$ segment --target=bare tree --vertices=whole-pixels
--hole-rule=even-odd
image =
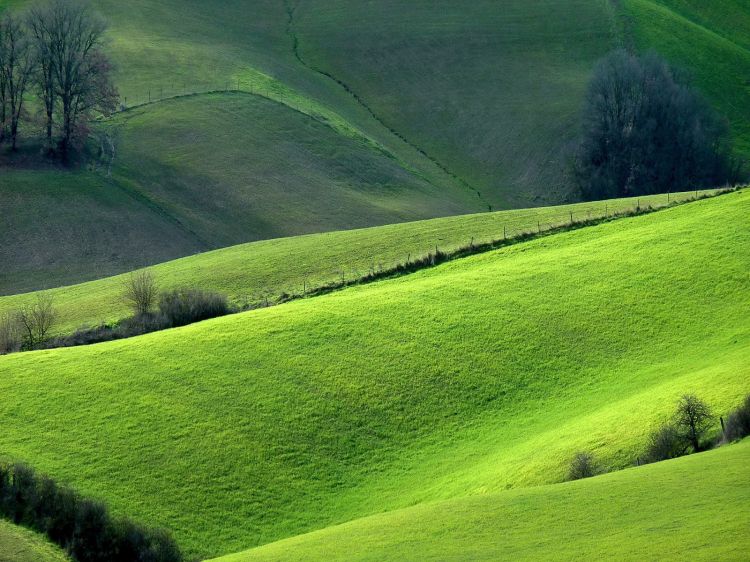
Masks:
[[[135,316],[139,316],[149,314],[154,307],[157,297],[157,285],[153,274],[147,270],[131,273],[125,280],[123,288],[123,300],[129,304],[133,310]]]
[[[54,38],[51,28],[53,17],[51,11],[51,3],[32,6],[28,12],[27,21],[29,32],[32,38],[35,58],[37,62],[35,80],[38,94],[43,104],[46,118],[46,139],[48,152],[53,152],[53,135],[54,113],[57,97],[52,63],[53,63],[52,55],[54,44]]]
[[[67,156],[74,140],[82,140],[86,133],[86,122],[95,110],[106,114],[115,110],[119,96],[111,80],[112,66],[101,50],[106,25],[103,19],[93,12],[87,4],[73,0],[53,0],[43,11],[49,38],[49,51],[40,47],[40,54],[48,56],[55,88],[55,95],[60,101],[62,112],[62,137],[60,146],[63,157]]]
[[[57,312],[55,308],[52,296],[48,294],[38,294],[36,302],[32,305],[27,305],[19,311],[17,317],[24,334],[25,343],[28,348],[32,348],[38,344],[45,341],[57,318]]]
[[[709,406],[693,394],[686,394],[679,400],[674,422],[681,439],[687,444],[692,447],[695,452],[700,451],[701,443],[713,420],[713,415]]]
[[[32,54],[31,44],[21,20],[11,13],[6,13],[0,20],[0,72],[3,84],[3,107],[4,121],[9,123],[9,132],[12,149],[16,150],[17,146],[18,128],[23,109],[24,99],[34,66],[34,58]]]

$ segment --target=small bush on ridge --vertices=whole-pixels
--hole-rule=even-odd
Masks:
[[[595,460],[592,454],[588,452],[579,452],[574,456],[569,469],[568,480],[577,480],[594,476],[598,473],[598,471]]]
[[[682,440],[686,447],[691,447],[695,453],[700,451],[706,434],[710,428],[714,417],[710,407],[696,396],[692,394],[686,394],[679,400],[674,420],[675,426]]]
[[[43,343],[47,340],[48,335],[57,319],[57,312],[54,306],[53,299],[49,294],[39,294],[34,304],[24,306],[17,314],[17,321],[23,335],[23,344],[28,349],[33,349],[38,345]]]
[[[21,346],[21,333],[19,324],[17,318],[13,315],[9,314],[0,315],[0,355],[16,352],[20,350]]]
[[[644,461],[648,463],[657,462],[674,458],[684,455],[686,451],[685,447],[674,424],[665,424],[653,431],[649,437],[649,441],[646,449]]]
[[[130,305],[135,316],[140,316],[149,314],[152,310],[157,297],[157,285],[153,274],[147,270],[131,273],[126,279],[123,286],[123,300]]]
[[[164,323],[168,327],[174,327],[186,325],[195,322],[228,314],[230,310],[225,296],[219,294],[193,289],[177,289],[161,294],[158,305],[159,311]]]

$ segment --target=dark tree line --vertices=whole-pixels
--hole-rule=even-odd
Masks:
[[[18,464],[0,465],[0,516],[45,534],[50,540],[63,548],[76,562],[181,562],[182,556],[171,535],[161,530],[150,529],[126,519],[114,519],[103,504],[81,497],[70,489],[59,485],[52,479],[38,474],[26,465]]]
[[[582,136],[575,158],[574,177],[585,199],[600,199],[720,186],[740,180],[739,165],[732,160],[728,125],[688,83],[687,79],[655,54],[639,57],[622,50],[617,50],[601,60],[595,68],[585,101]]]
[[[0,142],[7,142],[13,150],[17,149],[20,123],[30,115],[25,105],[29,98],[39,101],[43,115],[46,147],[51,154],[57,151],[66,159],[71,150],[84,141],[88,134],[88,123],[96,113],[108,114],[115,110],[119,96],[112,82],[112,66],[103,51],[103,37],[106,24],[87,4],[73,0],[50,0],[45,3],[35,5],[23,13],[7,12],[0,20]]]

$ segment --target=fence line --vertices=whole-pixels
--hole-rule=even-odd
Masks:
[[[161,102],[188,97],[202,95],[228,93],[244,93],[259,96],[273,101],[277,101],[300,111],[301,104],[295,106],[292,102],[296,96],[289,93],[279,88],[275,88],[270,84],[264,87],[245,83],[239,81],[227,81],[213,85],[189,87],[186,83],[180,88],[173,85],[168,88],[161,86],[155,88],[147,89],[138,96],[123,96],[119,109],[114,113],[120,113]]]
[[[319,280],[317,284],[311,281],[312,275],[305,275],[295,287],[266,288],[253,295],[247,295],[239,300],[244,310],[266,307],[310,296],[316,296],[347,287],[402,275],[452,260],[489,251],[538,237],[620,218],[645,214],[694,201],[735,191],[741,188],[723,188],[645,196],[626,200],[620,205],[611,206],[612,201],[604,201],[556,215],[548,217],[540,217],[534,214],[524,218],[525,222],[508,227],[508,222],[502,225],[503,236],[488,237],[483,240],[470,235],[464,244],[454,242],[441,248],[439,243],[422,253],[407,252],[404,261],[389,263],[371,261],[364,274],[357,266],[341,266]]]

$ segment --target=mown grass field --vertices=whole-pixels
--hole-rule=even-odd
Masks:
[[[236,562],[314,560],[546,560],[614,559],[623,560],[745,560],[750,546],[748,527],[750,514],[750,442],[746,442],[702,454],[610,474],[593,479],[423,505],[378,515],[221,558],[215,562]]]
[[[31,531],[14,525],[0,518],[0,562],[68,562],[69,558],[59,549],[55,547],[40,536]]]
[[[739,192],[655,213],[555,235],[449,263],[405,277],[123,341],[80,348],[18,354],[0,358],[0,450],[109,503],[115,512],[172,529],[189,556],[218,556],[377,513],[432,501],[490,494],[514,488],[562,481],[573,453],[590,449],[610,470],[633,465],[649,430],[670,413],[678,396],[688,391],[700,395],[718,412],[727,412],[748,390],[750,327],[747,322],[750,231],[747,227],[750,193]]]
[[[283,293],[295,294],[342,279],[357,279],[372,269],[387,269],[395,264],[418,258],[438,248],[446,252],[468,244],[473,239],[476,244],[567,223],[572,217],[575,221],[633,209],[639,205],[659,207],[671,202],[688,200],[696,196],[695,191],[662,195],[451,217],[362,229],[293,237],[255,242],[203,253],[154,266],[152,270],[161,289],[192,287],[224,293],[237,305],[274,301]],[[51,290],[59,316],[55,331],[60,334],[83,326],[116,321],[129,315],[130,311],[120,297],[127,274]],[[36,298],[35,293],[0,297],[0,314],[13,312]],[[162,251],[169,251],[169,245],[156,246]],[[39,261],[37,273],[44,268],[44,261]],[[22,227],[20,222],[10,227]]]

